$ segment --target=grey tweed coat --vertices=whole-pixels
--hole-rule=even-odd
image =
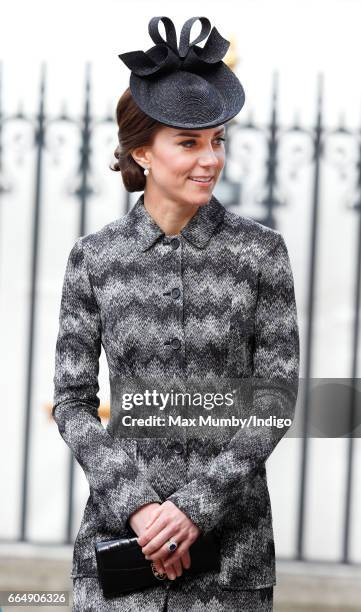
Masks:
[[[221,565],[217,580],[221,589],[258,589],[275,585],[275,557],[271,509],[266,476],[265,462],[286,430],[275,436],[260,432],[248,440],[240,433],[225,443],[188,436],[180,441],[164,438],[121,438],[112,433],[111,427],[104,428],[98,416],[98,377],[101,346],[105,352],[109,369],[110,385],[119,376],[170,376],[174,373],[203,377],[251,377],[272,382],[272,393],[265,393],[262,384],[254,395],[254,409],[260,413],[270,401],[274,407],[287,406],[287,415],[292,419],[297,398],[299,369],[299,338],[293,279],[287,248],[280,232],[226,210],[214,195],[194,216],[177,236],[166,236],[145,208],[143,193],[128,214],[95,232],[77,239],[69,255],[62,292],[55,362],[53,415],[62,437],[83,469],[89,484],[90,493],[74,546],[72,578],[97,576],[93,541],[129,534],[128,518],[136,509],[149,502],[173,501],[205,533],[214,529],[221,538]]]

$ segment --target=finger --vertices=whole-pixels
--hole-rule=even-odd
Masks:
[[[173,567],[170,568],[166,571],[161,561],[156,561],[154,562],[153,562],[155,569],[162,574],[165,574],[169,579],[174,580],[176,577],[176,573]]]
[[[168,570],[165,570],[169,579],[171,580],[175,580],[177,576],[177,570],[175,566],[173,565],[171,565],[171,566],[166,569]]]
[[[163,547],[166,552],[170,552],[167,547],[168,545],[167,543],[169,539],[173,539],[174,538],[177,543],[184,538],[184,534],[181,532],[177,532],[175,535],[175,529],[171,524],[167,524],[163,529],[150,540],[147,544],[142,547],[142,551],[145,556],[149,557],[154,559],[159,557],[152,557],[152,553],[159,552]]]
[[[169,559],[169,561],[173,562],[175,553],[174,551],[169,551],[169,537],[165,537],[163,540],[164,544],[157,549],[153,552],[147,554],[146,558],[150,560],[161,560],[163,562]],[[185,539],[185,533],[180,532],[175,535],[170,536],[173,541],[173,539],[177,542],[179,548],[179,543]],[[176,561],[179,557],[177,555]],[[151,543],[147,546],[151,546]]]
[[[162,562],[160,561],[155,561],[154,564],[156,570],[162,574],[166,574],[167,573],[164,567]]]
[[[158,535],[159,532],[167,526],[168,520],[162,512],[152,523],[149,528],[143,530],[142,534],[138,538],[138,543],[142,548],[146,546],[154,537]]]
[[[189,548],[190,544],[188,540],[184,540],[173,553],[169,553],[172,555],[169,559],[164,559],[163,563],[166,570],[170,563],[174,564],[173,563],[177,561],[186,553]]]
[[[150,520],[146,523],[145,528],[146,529],[150,527],[150,526],[155,520],[159,516],[160,512],[160,506],[159,509],[156,509],[153,514]]]
[[[144,529],[137,539],[138,544],[142,547],[149,542],[152,538],[159,530],[156,529],[155,523],[161,515],[161,510],[157,510],[154,515],[147,523]]]
[[[156,570],[161,573],[166,574],[169,579],[173,579],[176,577],[176,573],[173,567],[172,566],[166,571],[162,562],[162,561],[159,560],[152,563],[154,564]]]
[[[189,569],[191,566],[191,558],[189,550],[185,552],[185,553],[181,558],[181,560],[182,564],[185,569]]]
[[[137,539],[138,543],[142,549],[146,549],[144,548],[156,537],[157,537],[160,532],[166,527],[167,527],[166,523],[162,524],[158,524],[157,528],[155,528],[155,525],[152,525],[147,531],[143,531],[142,536]],[[146,550],[151,551],[151,547]]]
[[[179,577],[182,575],[183,571],[183,567],[181,561],[182,560],[179,560],[174,563],[173,562],[173,567],[175,570],[177,577]]]

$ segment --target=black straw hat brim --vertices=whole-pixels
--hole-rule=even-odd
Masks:
[[[141,78],[132,73],[130,77],[130,89],[135,102],[144,113],[161,123],[170,127],[189,129],[204,129],[218,126],[228,121],[237,115],[243,107],[245,100],[245,93],[242,85],[237,77],[224,62],[220,62],[216,65],[213,65],[209,71],[201,76],[184,70],[178,70],[161,76],[156,80]]]

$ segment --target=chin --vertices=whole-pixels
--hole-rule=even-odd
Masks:
[[[192,199],[193,201],[197,201],[199,202],[204,201],[208,201],[212,195],[214,189],[206,188],[200,188],[198,191],[194,190],[193,193],[188,191],[187,194],[188,198]]]
[[[213,190],[204,190],[204,192],[194,193],[193,194],[188,191],[180,198],[184,202],[186,202],[191,205],[198,206],[206,205],[210,200],[213,194]]]
[[[198,205],[207,204],[211,198],[213,194],[213,191],[209,190],[207,193],[201,194],[193,201],[196,201]]]

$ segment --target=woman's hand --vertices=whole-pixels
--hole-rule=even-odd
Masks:
[[[156,562],[161,561],[167,572],[169,567],[177,565],[183,558],[186,563],[185,567],[190,567],[190,559],[189,548],[197,538],[201,532],[198,526],[193,523],[172,501],[168,500],[153,510],[150,520],[145,525],[145,529],[138,538],[138,542],[142,547],[142,552],[145,554],[146,558]],[[173,552],[168,551],[168,539],[175,540],[178,545],[177,549]]]
[[[152,502],[143,506],[133,513],[128,520],[131,527],[138,536],[145,532],[145,525],[153,520],[153,517],[161,505],[155,502]],[[154,561],[154,564],[157,571],[161,573],[166,573],[169,579],[173,580],[177,577],[181,576],[183,572],[183,568],[190,568],[190,555],[188,553],[175,563],[170,565],[167,569],[165,569],[161,560]]]
[[[131,527],[135,532],[138,535],[144,530],[147,523],[153,516],[154,512],[156,512],[160,506],[160,504],[156,502],[151,502],[141,507],[130,515],[128,521]]]

